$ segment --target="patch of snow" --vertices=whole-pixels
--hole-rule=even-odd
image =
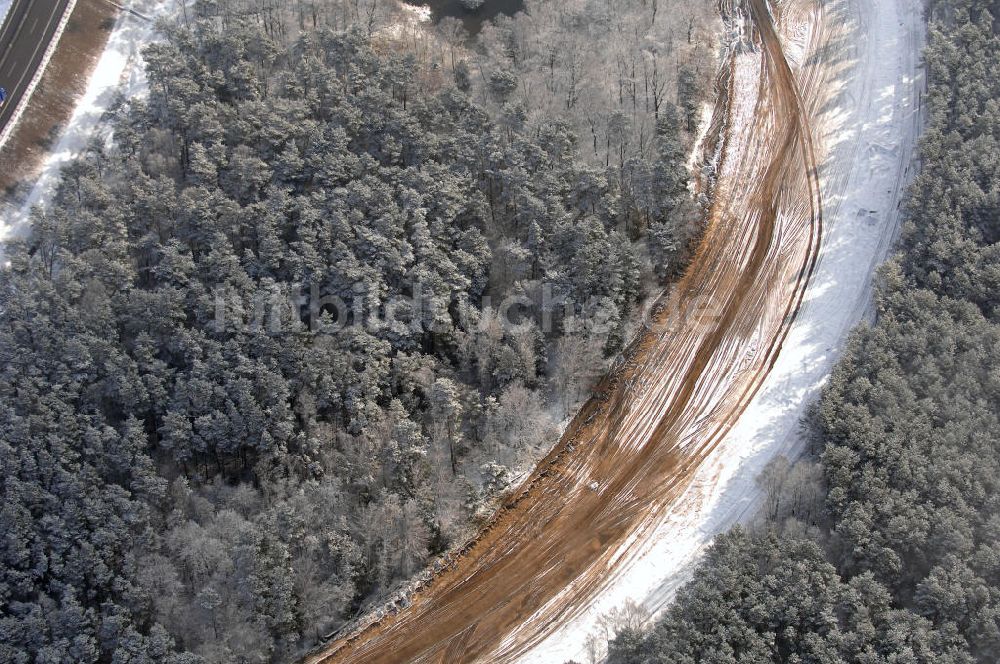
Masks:
[[[13,0],[0,0],[0,25],[2,25],[6,18],[6,16],[10,9],[12,4]]]
[[[698,165],[699,159],[703,157],[702,152],[702,147],[708,134],[713,117],[714,109],[714,104],[706,100],[701,106],[699,123],[693,148],[690,152],[686,162],[686,166],[689,171],[693,172]],[[690,178],[689,187],[692,191],[696,189],[695,178]]]
[[[809,45],[811,41],[814,22],[801,17],[785,27],[783,45],[786,58],[793,67],[800,67],[805,63]]]
[[[819,260],[803,304],[774,367],[754,400],[722,443],[696,473],[693,483],[651,534],[630,541],[629,563],[616,572],[607,590],[580,614],[521,659],[526,663],[586,661],[586,637],[605,633],[598,628],[600,618],[632,599],[656,615],[668,606],[716,535],[756,516],[762,496],[755,479],[768,462],[780,455],[795,458],[803,453],[804,441],[799,428],[807,405],[815,402],[854,325],[870,315],[873,271],[888,255],[899,229],[901,192],[913,174],[912,156],[921,124],[920,92],[924,86],[919,62],[925,32],[918,0],[836,0],[825,7],[827,28],[845,33],[848,62],[829,83],[834,98],[817,127],[827,155],[821,174],[824,200],[825,226]],[[791,37],[793,56],[804,62],[804,51],[797,47],[812,31],[796,24]]]
[[[413,19],[419,22],[430,22],[432,18],[432,11],[429,6],[417,5],[413,5],[403,1],[402,6],[403,10],[411,14]]]
[[[56,188],[61,169],[81,152],[100,129],[103,115],[119,90],[131,97],[142,95],[146,89],[146,80],[140,50],[153,38],[155,31],[155,19],[168,14],[177,7],[177,0],[138,0],[129,6],[151,20],[144,20],[126,11],[121,12],[104,51],[90,76],[85,92],[78,101],[72,115],[55,146],[44,161],[37,181],[25,200],[6,204],[0,222],[0,242],[27,232],[27,221],[34,206],[44,205]]]
[[[401,11],[394,13],[394,21],[381,28],[376,33],[378,37],[392,41],[419,41],[434,37],[434,32],[428,28],[432,18],[431,8],[423,6],[412,5],[405,2],[399,2],[398,6]]]

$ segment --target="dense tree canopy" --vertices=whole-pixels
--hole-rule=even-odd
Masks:
[[[481,100],[465,86],[441,79],[439,66],[384,38],[371,16],[344,2],[247,3],[197,2],[146,51],[149,95],[112,108],[113,141],[95,143],[64,175],[53,203],[34,214],[30,238],[5,247],[11,266],[0,273],[0,656],[3,662],[267,662],[285,659],[421,571],[429,557],[460,541],[516,470],[553,442],[559,421],[625,339],[636,303],[660,276],[675,271],[692,236],[683,145],[690,142],[681,113],[663,98],[646,152],[619,150],[620,160],[581,158],[575,128],[555,115],[517,111],[517,69],[507,61],[484,60],[493,96]]]

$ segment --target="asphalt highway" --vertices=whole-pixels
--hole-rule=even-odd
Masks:
[[[69,0],[15,0],[0,31],[0,87],[6,88],[7,98],[0,110],[0,133],[5,129],[19,104],[27,92],[37,70],[41,65],[45,53],[55,34],[61,19],[69,4]]]

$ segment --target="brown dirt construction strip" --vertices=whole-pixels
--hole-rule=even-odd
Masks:
[[[513,662],[568,620],[605,588],[613,570],[630,556],[626,544],[648,533],[687,487],[696,468],[711,453],[749,403],[773,365],[801,302],[818,254],[822,225],[815,147],[800,75],[788,63],[767,0],[722,0],[723,16],[744,16],[752,27],[752,49],[730,55],[720,72],[720,89],[732,91],[722,103],[727,118],[717,184],[704,239],[683,279],[655,308],[649,329],[631,345],[618,369],[604,379],[557,445],[479,534],[412,595],[408,605],[316,650],[306,663]]]

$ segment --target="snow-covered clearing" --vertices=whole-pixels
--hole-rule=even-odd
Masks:
[[[830,33],[825,44],[842,52],[824,54],[826,95],[817,104],[815,128],[825,156],[821,175],[824,205],[824,234],[819,260],[803,304],[772,370],[757,395],[723,443],[699,469],[689,489],[648,539],[632,543],[633,562],[617,572],[609,587],[579,618],[567,624],[522,659],[527,662],[585,661],[587,635],[606,636],[598,620],[631,599],[656,614],[668,604],[714,537],[736,523],[752,518],[762,498],[754,479],[775,456],[800,456],[804,443],[799,424],[807,406],[815,401],[853,327],[866,316],[870,308],[874,270],[887,256],[898,229],[900,196],[912,173],[911,160],[920,125],[919,97],[923,84],[920,57],[924,36],[920,3],[915,0],[826,0],[818,23],[782,26],[792,66],[805,61],[804,47],[816,29]]]
[[[43,163],[37,182],[24,200],[7,202],[0,213],[0,242],[22,234],[27,230],[27,221],[32,207],[44,204],[56,186],[61,168],[78,155],[101,129],[102,117],[118,91],[130,97],[144,94],[146,83],[140,50],[153,37],[155,18],[165,15],[176,7],[177,0],[141,0],[131,4],[130,8],[150,18],[146,21],[126,11],[121,12],[106,47],[92,73],[85,91],[79,100],[72,115],[55,146]]]

